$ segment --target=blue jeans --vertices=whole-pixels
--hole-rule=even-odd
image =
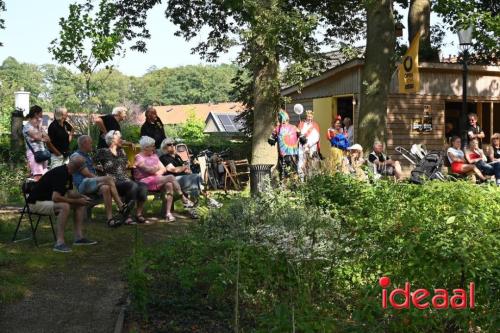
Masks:
[[[499,162],[491,164],[489,164],[483,161],[480,161],[476,163],[476,165],[481,172],[485,175],[495,175],[495,176],[497,183],[500,181],[500,164]]]
[[[178,176],[176,176],[176,180],[178,181],[181,188],[184,193],[186,193],[194,198],[195,198],[199,197],[201,190],[202,179],[200,175],[196,174],[192,173],[194,174],[189,174]]]

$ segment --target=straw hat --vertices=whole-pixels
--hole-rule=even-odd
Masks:
[[[355,150],[362,151],[363,149],[361,145],[359,144],[355,144],[347,148],[347,150]]]

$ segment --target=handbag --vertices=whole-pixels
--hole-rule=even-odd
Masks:
[[[29,149],[32,151],[36,163],[41,163],[47,161],[51,158],[51,153],[47,150],[46,149],[38,151],[34,151],[34,150],[29,142],[25,136],[25,140]]]

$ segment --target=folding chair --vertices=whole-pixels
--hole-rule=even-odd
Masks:
[[[228,177],[238,190],[242,190],[242,184],[241,179],[243,175],[248,179],[250,173],[248,170],[248,160],[238,160],[237,161],[231,160],[227,161],[228,169],[225,176],[225,188],[227,187],[227,183]]]
[[[31,179],[27,179],[22,183],[21,187],[24,200],[24,208],[20,211],[21,215],[18,222],[12,241],[14,242],[29,239],[29,238],[22,239],[20,240],[16,240],[19,229],[24,215],[27,215],[30,223],[32,238],[36,246],[38,246],[38,244],[36,236],[36,232],[38,228],[41,218],[45,216],[49,218],[53,236],[55,242],[56,240],[56,236],[53,224],[52,218],[52,214],[42,214],[31,212],[28,203],[28,199],[30,194],[34,188],[36,182]],[[35,224],[33,218],[32,220],[32,215],[33,216],[37,217]]]

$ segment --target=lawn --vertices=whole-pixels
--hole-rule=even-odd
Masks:
[[[37,232],[39,247],[36,247],[31,239],[17,242],[11,242],[19,216],[15,209],[7,209],[1,210],[0,216],[0,306],[31,294],[37,281],[53,269],[66,270],[86,263],[90,258],[105,265],[112,263],[121,266],[125,264],[127,255],[116,256],[117,253],[130,254],[133,246],[136,232],[135,226],[123,226],[112,230],[105,225],[104,210],[102,206],[96,206],[93,221],[85,224],[85,235],[100,242],[95,246],[73,248],[73,253],[67,254],[52,252],[53,241],[49,223],[47,218],[43,218]],[[138,236],[147,244],[153,243],[165,239],[173,233],[183,232],[192,220],[178,220],[175,224],[158,223],[148,226],[137,226]],[[18,239],[30,237],[29,223],[26,217],[22,223]],[[153,217],[155,212],[159,212],[159,203],[150,201],[147,207],[147,216]],[[71,220],[67,225],[65,234],[67,244],[72,244],[73,238],[73,224]]]

